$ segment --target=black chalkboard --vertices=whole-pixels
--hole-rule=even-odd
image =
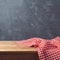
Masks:
[[[49,39],[53,38],[57,36],[60,36],[60,0],[0,0],[0,40],[20,40],[29,38],[34,37],[39,37],[47,39]]]

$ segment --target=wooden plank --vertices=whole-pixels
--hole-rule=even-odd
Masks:
[[[37,51],[37,49],[35,48],[24,46],[25,45],[20,45],[16,44],[16,41],[0,41],[0,51]]]
[[[37,49],[35,48],[33,48],[21,45],[17,45],[16,42],[17,41],[0,41],[0,60],[40,60],[38,58]]]

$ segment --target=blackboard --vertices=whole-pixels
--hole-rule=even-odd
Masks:
[[[35,37],[40,37],[45,39],[49,39],[53,38],[57,36],[60,36],[60,0],[0,0],[0,40],[21,40],[30,38]]]

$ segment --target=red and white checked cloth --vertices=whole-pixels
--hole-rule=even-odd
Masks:
[[[32,38],[25,40],[15,42],[18,44],[22,44],[28,46],[35,47],[39,50],[38,51],[39,60],[60,60],[60,37],[56,37],[56,38],[49,40],[44,39],[40,38]]]

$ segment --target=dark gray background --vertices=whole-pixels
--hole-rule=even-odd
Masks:
[[[53,38],[57,36],[60,36],[60,0],[0,0],[0,40],[20,40],[29,38],[34,37],[39,37],[47,39],[49,39]]]

